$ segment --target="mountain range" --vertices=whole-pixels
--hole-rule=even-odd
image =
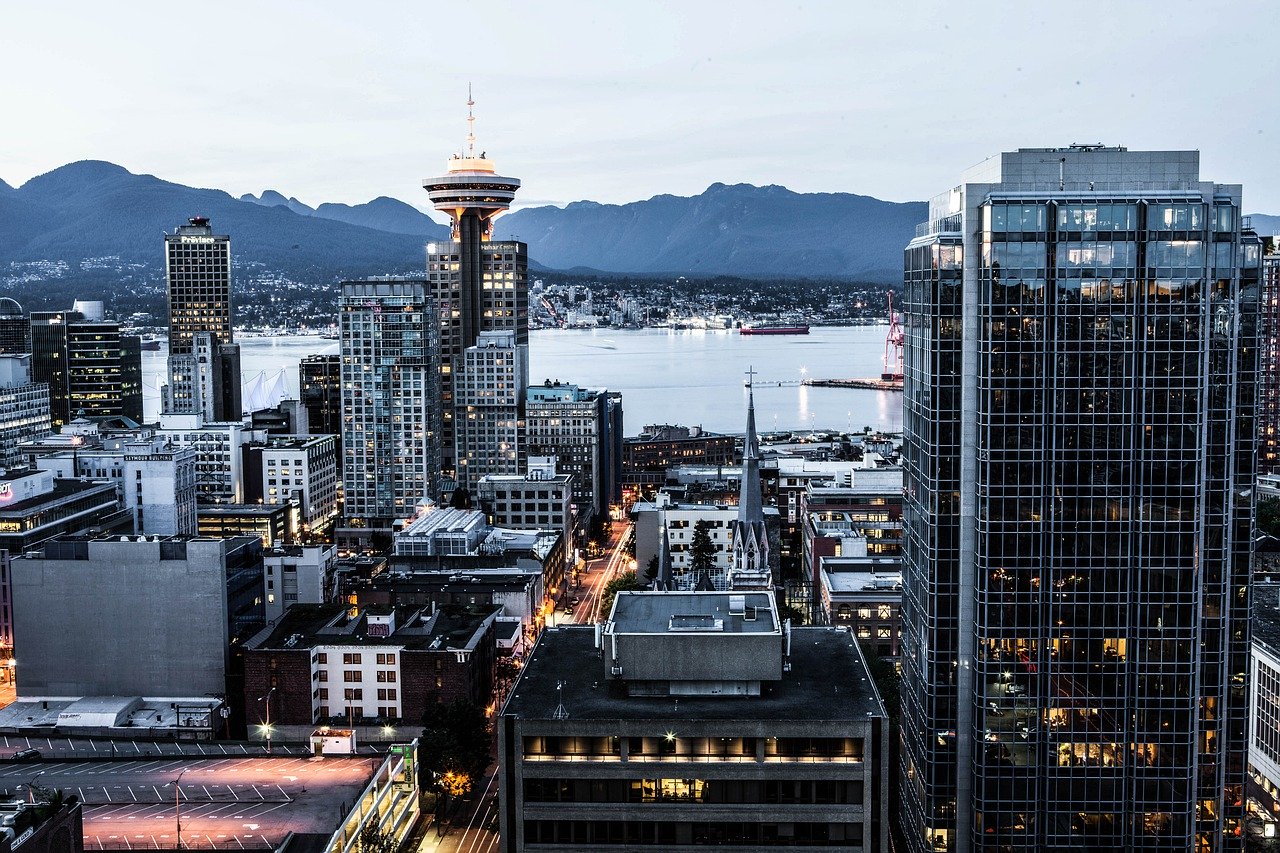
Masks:
[[[188,187],[101,161],[78,161],[13,187],[0,179],[0,273],[38,262],[58,262],[71,271],[92,266],[85,260],[115,256],[122,263],[157,268],[163,263],[159,236],[193,215],[209,216],[217,233],[231,234],[240,274],[254,267],[312,284],[327,284],[345,277],[421,271],[424,241],[447,238],[448,229],[406,202],[382,196],[360,205],[326,203],[313,207],[273,189],[236,198],[220,190]],[[498,237],[525,240],[534,267],[568,271],[691,276],[720,274],[776,278],[825,277],[881,283],[900,281],[902,250],[927,213],[925,202],[896,203],[848,193],[797,193],[780,186],[716,183],[695,197],[664,195],[620,205],[581,201],[562,207],[548,206],[517,209],[498,220]],[[1255,215],[1252,223],[1263,234],[1280,230],[1279,217]]]

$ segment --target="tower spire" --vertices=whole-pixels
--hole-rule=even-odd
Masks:
[[[759,447],[755,420],[753,380],[755,373],[752,367],[747,370],[749,395],[746,431],[744,439],[742,477],[740,483],[739,509],[738,514],[739,520],[750,523],[763,520],[761,489],[759,470]]]
[[[467,159],[474,159],[475,155],[475,138],[474,128],[475,118],[473,109],[475,104],[472,95],[472,85],[469,81],[468,86],[468,112]]]

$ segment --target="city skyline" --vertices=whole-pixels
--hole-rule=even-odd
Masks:
[[[467,83],[475,85],[478,144],[527,178],[522,205],[590,200],[620,204],[662,193],[694,195],[713,182],[780,184],[801,192],[840,190],[900,201],[925,198],[950,179],[946,163],[972,164],[1015,146],[1097,142],[1141,148],[1203,149],[1206,169],[1248,187],[1245,213],[1280,213],[1280,180],[1259,166],[1258,150],[1280,133],[1274,115],[1257,107],[1252,81],[1273,78],[1279,61],[1247,21],[1269,11],[1261,2],[1233,5],[1236,14],[1185,27],[1191,4],[1135,3],[1095,10],[1090,16],[985,3],[958,17],[924,2],[887,11],[826,3],[783,15],[761,4],[727,17],[718,9],[659,4],[613,9],[563,4],[494,8],[482,13],[491,52],[483,73],[443,62],[415,48],[439,25],[431,9],[390,3],[358,16],[337,4],[257,9],[231,3],[225,16],[185,18],[199,13],[145,4],[115,10],[84,4],[10,13],[14,33],[58,32],[63,52],[58,64],[47,63],[39,38],[16,38],[0,69],[14,79],[43,73],[11,98],[8,117],[25,132],[0,142],[5,181],[16,184],[75,159],[104,159],[183,183],[224,188],[236,195],[272,188],[307,202],[359,203],[383,194],[428,209],[413,187],[438,168],[439,151],[462,151]],[[192,60],[185,39],[163,39],[159,26],[189,27],[197,21],[205,38],[227,46],[217,61]],[[956,63],[947,59],[965,42],[996,47],[983,63]],[[1203,71],[1229,62],[1247,82],[1223,87]],[[1230,136],[1206,133],[1229,116],[1239,124]],[[1050,38],[1063,49],[1046,53],[1026,46]],[[283,38],[308,47],[302,55],[279,48]],[[120,52],[120,45],[142,40],[149,50]]]

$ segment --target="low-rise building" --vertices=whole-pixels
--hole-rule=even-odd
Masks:
[[[431,609],[437,607],[462,606],[475,609],[489,606],[500,609],[502,618],[519,620],[526,634],[531,636],[541,629],[546,612],[543,575],[538,569],[500,568],[473,568],[465,570],[410,571],[392,570],[376,577],[354,591],[357,606],[375,605]]]
[[[1249,707],[1247,809],[1259,825],[1247,820],[1245,829],[1253,842],[1280,837],[1280,584],[1268,583],[1255,586],[1253,597],[1252,640],[1248,681]]]
[[[515,529],[560,530],[565,541],[570,541],[573,524],[572,495],[572,474],[557,474],[555,457],[534,457],[529,459],[527,474],[522,475],[488,475],[480,479],[476,495],[477,503],[494,526]]]
[[[686,465],[713,466],[734,466],[741,462],[741,450],[737,436],[706,432],[699,426],[689,427],[674,425],[647,425],[640,435],[626,438],[623,443],[622,474],[622,486],[628,505],[640,500],[652,500],[658,489],[665,484],[668,469]]]
[[[789,846],[884,852],[888,851],[888,720],[856,643],[847,629],[792,627],[779,621],[772,593],[623,593],[619,594],[605,626],[553,628],[544,632],[504,707],[498,724],[501,844],[505,853],[576,846],[598,850],[646,848],[676,850],[715,845],[745,852]]]
[[[257,536],[267,549],[294,542],[294,532],[298,527],[299,508],[294,502],[277,505],[255,504],[199,504],[197,511],[198,534],[202,537],[225,538],[247,535]]]
[[[156,434],[171,441],[174,445],[194,448],[197,453],[196,480],[198,500],[202,503],[240,503],[244,501],[243,460],[242,447],[249,436],[243,421],[224,422],[202,421],[200,414],[162,414]]]
[[[739,513],[737,504],[685,504],[673,502],[665,492],[659,492],[654,503],[643,502],[633,505],[631,515],[635,522],[636,560],[637,570],[642,576],[664,549],[669,558],[673,585],[676,589],[691,590],[699,580],[692,573],[692,543],[699,522],[706,522],[714,551],[714,563],[710,577],[711,584],[718,590],[727,589],[733,560],[733,529]],[[778,576],[778,511],[772,507],[761,507],[771,547],[769,555],[770,566],[773,576]]]
[[[819,574],[818,600],[820,605],[815,622],[849,628],[861,644],[877,656],[890,659],[897,659],[901,632],[902,576],[900,559],[869,557],[865,555],[823,558]]]
[[[336,559],[336,548],[331,545],[300,546],[296,545],[283,545],[264,550],[264,598],[266,618],[269,623],[280,617],[287,608],[294,604],[319,604],[333,601],[337,594],[333,569]]]
[[[263,628],[261,545],[252,537],[228,540],[181,537],[65,537],[48,540],[11,561],[17,689],[23,697],[146,696],[194,697],[235,692],[239,662],[233,660],[233,648]]]
[[[268,723],[284,726],[308,726],[318,723],[378,720],[418,725],[436,704],[464,700],[486,707],[492,689],[495,655],[494,624],[499,612],[489,606],[480,609],[367,606],[352,614],[345,604],[297,605],[290,607],[280,619],[245,644],[245,712],[252,736],[266,736],[260,728]]]

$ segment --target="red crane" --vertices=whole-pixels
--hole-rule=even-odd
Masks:
[[[904,332],[900,322],[900,315],[893,310],[892,299],[892,294],[890,290],[888,297],[889,330],[886,339],[883,367],[882,380],[890,382],[902,382],[904,370],[903,364]]]

